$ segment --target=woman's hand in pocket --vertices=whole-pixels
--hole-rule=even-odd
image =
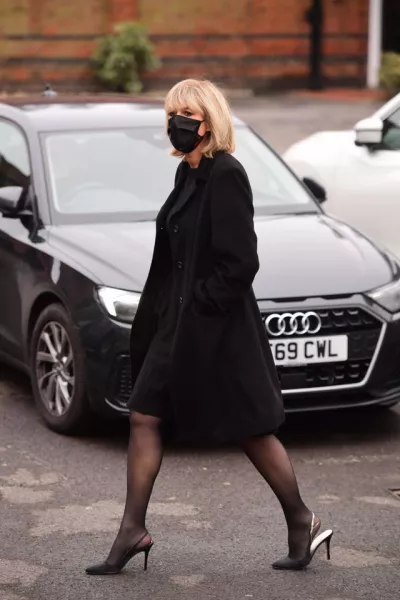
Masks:
[[[226,317],[229,313],[225,310],[221,308],[218,304],[211,299],[205,291],[202,280],[197,280],[194,285],[193,304],[193,313],[199,316],[207,318]]]

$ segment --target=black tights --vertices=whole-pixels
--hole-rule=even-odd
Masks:
[[[132,546],[138,542],[146,532],[145,522],[148,505],[155,481],[161,467],[163,452],[161,432],[161,420],[155,417],[148,416],[137,412],[131,412],[130,419],[130,435],[127,464],[127,493],[124,513],[117,537],[112,547],[107,561],[111,563],[115,562]],[[144,546],[150,541],[150,537],[146,536],[139,545]]]
[[[309,535],[312,518],[312,514],[302,500],[293,468],[287,452],[279,440],[273,434],[248,438],[242,444],[245,453],[258,471],[271,488],[282,506],[288,528],[289,557],[295,559],[301,558],[305,554],[309,540]]]
[[[153,487],[161,466],[163,450],[160,419],[132,411],[130,419],[131,426],[127,468],[127,492],[125,508],[119,532],[107,560],[112,563],[143,537],[146,533],[146,513]],[[261,475],[270,486],[281,504],[286,520],[288,528],[289,556],[294,559],[299,558],[305,553],[309,538],[308,534],[311,522],[311,513],[302,500],[292,465],[284,447],[274,435],[266,435],[249,438],[243,441],[242,446],[247,456]],[[147,535],[139,545],[146,545],[151,539]]]

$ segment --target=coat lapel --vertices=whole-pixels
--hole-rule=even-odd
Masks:
[[[173,206],[185,182],[188,165],[182,162],[178,167],[176,178],[175,185],[173,189],[167,199],[162,206],[157,216],[157,223],[158,227],[162,227],[165,225],[166,219],[172,206]]]
[[[211,169],[214,162],[214,159],[209,159],[203,156],[197,169],[192,169],[186,165],[186,171],[181,178],[181,181],[184,180],[184,187],[179,189],[180,193],[178,200],[173,206],[169,216],[170,218],[183,209],[201,185],[207,181]]]
[[[161,226],[165,225],[167,217],[170,218],[183,209],[184,207],[193,196],[200,184],[206,182],[208,178],[215,159],[210,159],[203,157],[197,169],[190,169],[189,165],[185,162],[181,165],[176,182],[175,186],[170,195],[162,207],[157,218],[157,223]]]
[[[174,216],[178,212],[183,208],[195,192],[197,187],[196,182],[194,178],[190,176],[185,182],[179,193],[178,199],[173,205],[171,210],[168,215],[168,220]]]

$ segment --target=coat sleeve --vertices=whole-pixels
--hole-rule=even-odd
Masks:
[[[213,310],[227,311],[249,291],[259,267],[259,262],[257,252],[257,240],[254,228],[254,209],[251,188],[246,173],[239,168],[235,166],[227,168],[215,175],[215,179],[210,187],[212,253],[214,264],[213,271],[209,278],[198,282],[195,288],[195,298]]]

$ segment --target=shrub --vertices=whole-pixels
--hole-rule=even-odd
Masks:
[[[93,56],[93,64],[96,77],[109,89],[116,92],[139,93],[143,87],[141,76],[144,72],[153,70],[159,66],[159,60],[154,54],[154,49],[149,40],[146,29],[143,25],[133,22],[125,22],[115,26],[112,34],[105,36],[99,40]]]
[[[382,62],[380,72],[380,78],[381,86],[391,94],[400,92],[400,54],[393,52],[388,52],[382,54]]]

